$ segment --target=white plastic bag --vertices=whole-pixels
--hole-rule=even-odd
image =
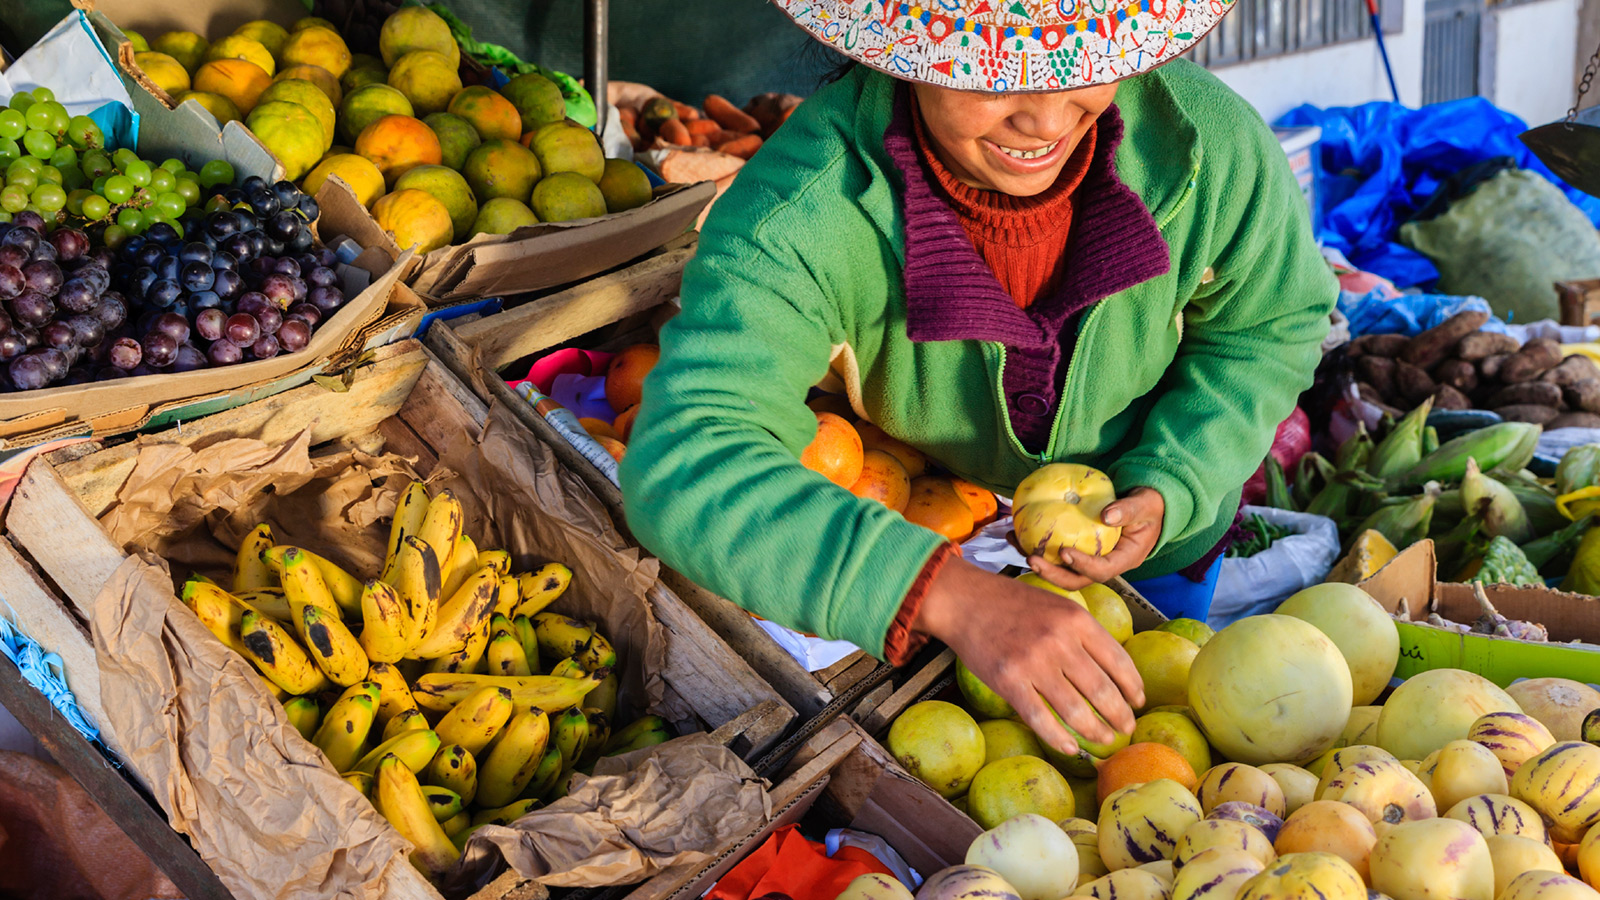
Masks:
[[[109,53],[100,41],[83,10],[73,10],[0,75],[0,103],[8,102],[16,92],[43,86],[50,88],[70,114],[92,116],[112,146],[134,146],[137,140],[138,120],[126,87]]]
[[[1242,510],[1245,516],[1258,515],[1272,524],[1290,529],[1293,533],[1278,540],[1266,550],[1252,557],[1224,558],[1214,597],[1208,616],[1208,625],[1217,630],[1245,616],[1269,613],[1292,594],[1323,581],[1338,558],[1341,547],[1336,524],[1327,517],[1263,507],[1246,506]]]

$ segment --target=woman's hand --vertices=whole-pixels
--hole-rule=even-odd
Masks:
[[[938,572],[912,628],[943,641],[982,682],[1010,703],[1039,738],[1064,753],[1077,753],[1077,742],[1051,711],[1089,741],[1110,743],[1117,733],[1130,735],[1135,725],[1132,709],[1144,705],[1142,681],[1126,652],[1083,607],[1067,598],[984,571],[960,559],[953,559]]]
[[[1164,517],[1164,500],[1155,489],[1141,487],[1133,490],[1125,497],[1106,507],[1102,517],[1105,524],[1122,527],[1121,536],[1110,554],[1102,557],[1066,549],[1061,552],[1063,564],[1059,566],[1046,561],[1042,556],[1029,556],[1028,561],[1033,572],[1056,586],[1069,590],[1079,590],[1091,584],[1103,583],[1143,564],[1153,550],[1161,535]]]

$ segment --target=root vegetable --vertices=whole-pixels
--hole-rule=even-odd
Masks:
[[[1472,402],[1464,393],[1447,384],[1440,384],[1433,396],[1435,410],[1467,410],[1473,408]]]
[[[752,116],[739,109],[720,95],[711,94],[706,97],[703,104],[706,114],[723,128],[729,131],[741,133],[755,133],[761,130],[761,124]]]
[[[1460,342],[1467,336],[1477,331],[1488,321],[1488,313],[1480,311],[1464,311],[1454,315],[1439,325],[1426,331],[1412,339],[1400,357],[1403,361],[1424,369],[1430,369],[1450,356]]]
[[[751,134],[741,136],[729,141],[714,146],[718,152],[724,153],[748,160],[761,148],[763,142],[759,135]]]
[[[1550,406],[1528,405],[1515,405],[1498,408],[1494,411],[1506,421],[1536,424],[1543,426],[1552,421],[1561,414],[1558,410]]]
[[[1508,406],[1533,405],[1556,407],[1562,403],[1562,391],[1557,385],[1536,381],[1510,385],[1500,390],[1490,397],[1486,404],[1490,410]]]
[[[1480,374],[1483,379],[1489,380],[1498,379],[1499,373],[1505,362],[1511,358],[1511,354],[1495,354],[1480,360],[1478,364]]]
[[[1395,376],[1396,393],[1408,403],[1416,405],[1435,393],[1437,386],[1431,377],[1420,367],[1402,361],[1396,363]]]
[[[1559,343],[1548,339],[1536,339],[1528,342],[1515,354],[1505,361],[1499,372],[1500,379],[1507,384],[1515,384],[1534,380],[1556,367],[1562,360],[1562,352]]]
[[[1565,388],[1589,380],[1600,380],[1600,366],[1588,357],[1581,355],[1573,355],[1566,358],[1554,368],[1542,375],[1540,380],[1558,385]]]
[[[1394,396],[1396,391],[1395,381],[1396,363],[1392,358],[1372,355],[1366,355],[1355,358],[1355,368],[1360,380],[1376,389],[1380,397],[1387,398]]]
[[[658,133],[661,138],[669,143],[676,144],[682,146],[688,146],[693,144],[693,137],[689,132],[687,127],[681,119],[674,118],[663,121],[658,128]]]
[[[1478,331],[1463,338],[1457,348],[1457,355],[1460,359],[1475,362],[1497,355],[1508,355],[1516,352],[1521,348],[1516,340],[1508,335],[1492,332]]]
[[[1600,378],[1590,378],[1573,383],[1564,387],[1562,393],[1568,407],[1585,412],[1600,414]]]
[[[1478,386],[1478,373],[1475,364],[1459,359],[1450,359],[1441,364],[1434,370],[1433,377],[1438,384],[1446,384],[1464,393],[1470,394]]]
[[[1548,430],[1563,428],[1600,428],[1600,415],[1587,412],[1570,412],[1558,416],[1544,426]]]
[[[1347,355],[1354,357],[1370,355],[1391,358],[1398,357],[1406,348],[1410,341],[1405,335],[1395,334],[1378,334],[1376,335],[1365,335],[1355,339],[1348,344]]]

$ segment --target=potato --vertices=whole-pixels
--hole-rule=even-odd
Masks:
[[[1539,380],[1560,386],[1564,388],[1584,381],[1593,380],[1600,381],[1600,366],[1588,357],[1581,355],[1573,355],[1566,358],[1554,368],[1542,375]]]
[[[1519,350],[1520,346],[1515,339],[1506,334],[1478,331],[1463,338],[1457,348],[1457,355],[1460,359],[1472,362],[1476,362],[1492,356],[1513,354]]]
[[[1552,430],[1562,428],[1600,428],[1600,415],[1587,412],[1570,412],[1558,416],[1545,425],[1546,430]]]
[[[1583,412],[1600,414],[1600,378],[1592,378],[1575,382],[1563,388],[1563,398],[1569,408]]]
[[[1496,354],[1484,358],[1478,362],[1479,371],[1482,378],[1488,380],[1497,379],[1504,363],[1510,358],[1512,354]]]
[[[1413,405],[1420,403],[1435,392],[1437,385],[1429,375],[1420,367],[1402,361],[1396,363],[1395,382],[1396,392],[1400,398]]]
[[[1486,406],[1490,409],[1497,409],[1501,407],[1523,405],[1538,405],[1558,408],[1562,401],[1562,390],[1555,385],[1539,381],[1532,381],[1508,386],[1498,391],[1488,399]]]
[[[1434,394],[1434,410],[1465,410],[1472,409],[1473,405],[1469,398],[1460,391],[1447,384],[1440,384]]]
[[[1476,366],[1470,362],[1459,359],[1450,359],[1440,364],[1432,374],[1437,384],[1446,384],[1466,394],[1472,393],[1478,385],[1478,374]]]
[[[1505,361],[1499,372],[1500,379],[1507,384],[1515,384],[1535,380],[1562,362],[1562,352],[1559,343],[1548,339],[1536,339],[1528,342],[1515,354]]]
[[[1463,339],[1483,326],[1488,321],[1489,313],[1480,311],[1463,311],[1452,316],[1444,322],[1420,334],[1411,340],[1400,357],[1401,360],[1423,369],[1430,369],[1449,357]]]
[[[1373,335],[1364,335],[1353,340],[1347,346],[1347,355],[1352,357],[1373,356],[1392,358],[1399,356],[1411,341],[1407,336],[1398,334],[1377,334]]]
[[[1493,410],[1506,421],[1546,425],[1562,414],[1554,407],[1536,405],[1512,405]]]
[[[1386,402],[1396,394],[1395,373],[1397,362],[1391,358],[1373,355],[1365,355],[1355,359],[1356,372],[1361,381],[1372,386]]]

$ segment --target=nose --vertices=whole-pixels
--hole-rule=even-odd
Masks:
[[[1023,94],[1009,118],[1009,123],[1018,133],[1044,141],[1054,141],[1063,137],[1076,123],[1083,111],[1064,94]]]

